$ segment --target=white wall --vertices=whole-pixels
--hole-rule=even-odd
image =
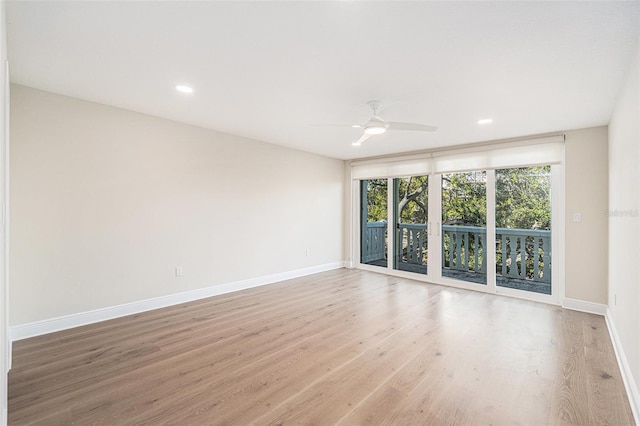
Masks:
[[[0,226],[0,424],[7,424],[7,372],[10,361],[8,323],[8,293],[6,277],[5,251],[6,237],[6,226]],[[6,24],[5,2],[0,0],[0,206],[6,202],[5,183],[6,178],[5,153],[8,146],[6,117],[8,113],[8,96],[5,85],[8,78],[5,67],[7,59]]]
[[[640,90],[640,39],[628,75],[622,87],[613,115],[609,124],[609,299],[609,306],[611,316],[635,383],[640,385],[640,222]]]
[[[11,222],[11,326],[226,283],[342,261],[344,162],[102,105],[19,86],[12,86]],[[176,265],[184,267],[184,276],[178,279],[174,274]]]
[[[605,305],[607,304],[608,242],[608,219],[607,215],[608,193],[608,135],[606,126],[576,130],[565,132],[565,297]],[[582,223],[573,222],[573,213],[581,213]]]

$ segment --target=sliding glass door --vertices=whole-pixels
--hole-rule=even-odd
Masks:
[[[396,231],[394,241],[394,269],[422,274],[427,274],[428,256],[428,236],[429,176],[413,176],[409,177],[393,179],[394,193],[394,219]]]
[[[501,169],[495,171],[496,181],[496,286],[550,295],[552,291],[551,262],[551,216],[551,166],[539,166],[535,167]]]
[[[388,237],[387,233],[388,203],[387,199],[388,193],[388,183],[387,179],[371,179],[360,181],[360,192],[361,196],[360,203],[361,220],[360,239],[360,263],[370,265],[382,267],[387,267],[387,241]]]
[[[441,178],[442,184],[441,201],[442,219],[442,237],[441,241],[442,257],[442,276],[468,282],[487,285],[486,250],[486,237],[487,233],[486,222],[487,205],[486,192],[487,175],[486,171],[472,171],[470,172],[443,174]]]
[[[513,295],[544,301],[553,301],[555,296],[552,264],[554,249],[558,243],[556,232],[552,233],[552,220],[558,220],[558,214],[552,210],[552,181],[561,184],[561,168],[557,166],[537,166],[416,175],[401,177],[360,180],[359,264],[403,276],[412,276],[426,281]]]

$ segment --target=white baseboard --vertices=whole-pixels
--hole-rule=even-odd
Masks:
[[[567,309],[589,313],[605,316],[607,312],[607,305],[575,299],[568,298],[564,298],[562,303],[562,307]]]
[[[609,331],[620,370],[636,424],[640,426],[640,393],[633,377],[632,373],[617,332],[610,309],[607,308],[605,317],[607,326]]]
[[[331,263],[245,280],[218,285],[190,291],[173,294],[85,312],[58,317],[40,321],[10,327],[10,335],[11,341],[15,341],[103,321],[160,308],[210,297],[269,284],[344,267],[344,261],[339,261]]]

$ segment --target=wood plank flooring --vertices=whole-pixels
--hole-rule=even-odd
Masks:
[[[633,425],[633,418],[603,317],[526,301],[422,283],[364,271],[341,269],[16,342],[12,369],[9,378],[9,424],[188,425],[303,424],[460,425],[507,424],[530,425]]]

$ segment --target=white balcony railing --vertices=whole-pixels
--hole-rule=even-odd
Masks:
[[[551,231],[523,229],[496,228],[496,274],[505,278],[524,279],[536,282],[551,283]],[[486,274],[485,250],[486,244],[486,227],[443,225],[442,230],[443,239],[442,254],[444,269],[460,271],[469,273]],[[398,262],[410,264],[426,264],[427,250],[427,225],[401,223],[397,226],[399,239],[403,242],[398,253]],[[366,227],[365,240],[362,249],[362,263],[386,259],[385,238],[387,222],[369,222]]]

